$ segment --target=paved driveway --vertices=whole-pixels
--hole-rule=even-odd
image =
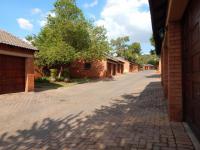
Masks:
[[[35,93],[24,93],[5,95],[0,96],[0,149],[43,149],[98,150],[98,149],[119,150],[123,149],[128,150],[137,149],[168,148],[172,149],[183,148],[193,149],[192,143],[185,132],[183,125],[174,123],[170,124],[167,117],[167,110],[160,84],[160,78],[152,70],[138,73],[132,73],[116,77],[114,80],[102,81],[77,85],[72,87],[63,88]]]

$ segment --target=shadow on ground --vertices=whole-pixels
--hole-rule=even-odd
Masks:
[[[69,87],[75,85],[89,83],[94,83],[102,81],[105,82],[112,81],[116,81],[116,79],[112,77],[111,78],[97,79],[90,79],[86,78],[76,79],[72,79],[68,82],[48,82],[40,83],[36,82],[35,85],[35,92],[40,92],[56,89],[63,87]]]
[[[47,82],[49,83],[35,83],[35,92],[40,92],[50,90],[57,89],[65,86],[62,85],[57,83],[53,83]]]
[[[135,148],[148,148],[155,146],[153,143],[159,144],[161,133],[165,139],[173,137],[172,131],[168,124],[166,102],[162,99],[163,95],[161,91],[161,87],[159,82],[151,82],[142,93],[135,93],[124,95],[119,99],[116,99],[114,103],[109,107],[103,105],[101,109],[95,110],[94,114],[85,118],[80,117],[82,112],[78,113],[80,114],[66,116],[65,118],[57,119],[47,118],[40,122],[35,122],[30,129],[16,131],[16,134],[12,135],[5,133],[0,136],[0,149],[7,150],[23,149],[27,150],[32,149],[52,149],[59,150],[57,149],[76,150],[97,150],[101,149],[112,150],[127,150]],[[148,144],[147,140],[152,141]]]
[[[146,76],[148,78],[160,78],[162,76],[159,74],[152,74],[154,75]]]

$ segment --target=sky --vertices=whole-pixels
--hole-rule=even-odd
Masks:
[[[130,36],[131,42],[140,42],[142,47],[142,53],[148,53],[152,48],[149,42],[149,38],[151,37],[152,33],[150,14],[148,3],[148,0],[77,0],[76,2],[78,7],[82,10],[87,19],[92,20],[96,26],[100,25],[105,27],[108,31],[107,35],[109,39],[115,39],[121,36]],[[28,35],[37,34],[40,30],[46,23],[46,18],[49,14],[54,15],[51,11],[53,7],[55,0],[1,0],[0,11],[0,28],[17,36],[23,39]]]

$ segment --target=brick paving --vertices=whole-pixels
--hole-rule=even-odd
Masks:
[[[80,85],[66,89],[66,88],[36,93],[23,94],[25,93],[6,95],[0,96],[0,121],[0,149],[9,150],[19,149],[21,150],[36,149],[47,150],[45,149],[60,150],[190,150],[194,149],[192,142],[188,136],[182,123],[169,122],[167,112],[167,107],[166,100],[164,99],[159,77],[151,72],[143,72],[136,74],[130,74],[119,77],[114,81],[108,82],[100,82]]]

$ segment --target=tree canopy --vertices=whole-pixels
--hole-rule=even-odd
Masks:
[[[28,36],[27,40],[31,41],[40,51],[36,55],[36,62],[38,66],[45,66],[49,67],[57,65],[62,65],[67,64],[77,59],[103,59],[108,52],[109,54],[109,44],[107,40],[106,34],[106,30],[102,27],[95,27],[91,22],[87,21],[82,12],[77,6],[75,0],[57,0],[54,5],[54,9],[51,11],[56,15],[49,15],[47,19],[47,24],[43,27],[38,35],[32,36]]]
[[[157,66],[159,62],[159,58],[156,54],[156,53],[155,49],[151,50],[150,49],[150,54],[141,55],[139,59],[138,58],[138,63],[141,64],[151,64],[155,66]],[[155,42],[153,36],[149,39],[149,40],[152,46],[155,48]]]
[[[111,41],[111,45],[113,49],[113,52],[119,56],[124,58],[130,61],[136,61],[138,58],[140,54],[141,56],[141,46],[139,42],[134,42],[130,44],[130,40],[129,36],[125,36],[123,37],[119,37],[116,39],[112,39]]]
[[[129,36],[125,36],[123,37],[119,37],[116,39],[112,39],[111,41],[111,45],[113,48],[113,52],[117,54],[117,56],[121,56],[122,57],[127,49],[128,49],[128,42],[130,41]]]

